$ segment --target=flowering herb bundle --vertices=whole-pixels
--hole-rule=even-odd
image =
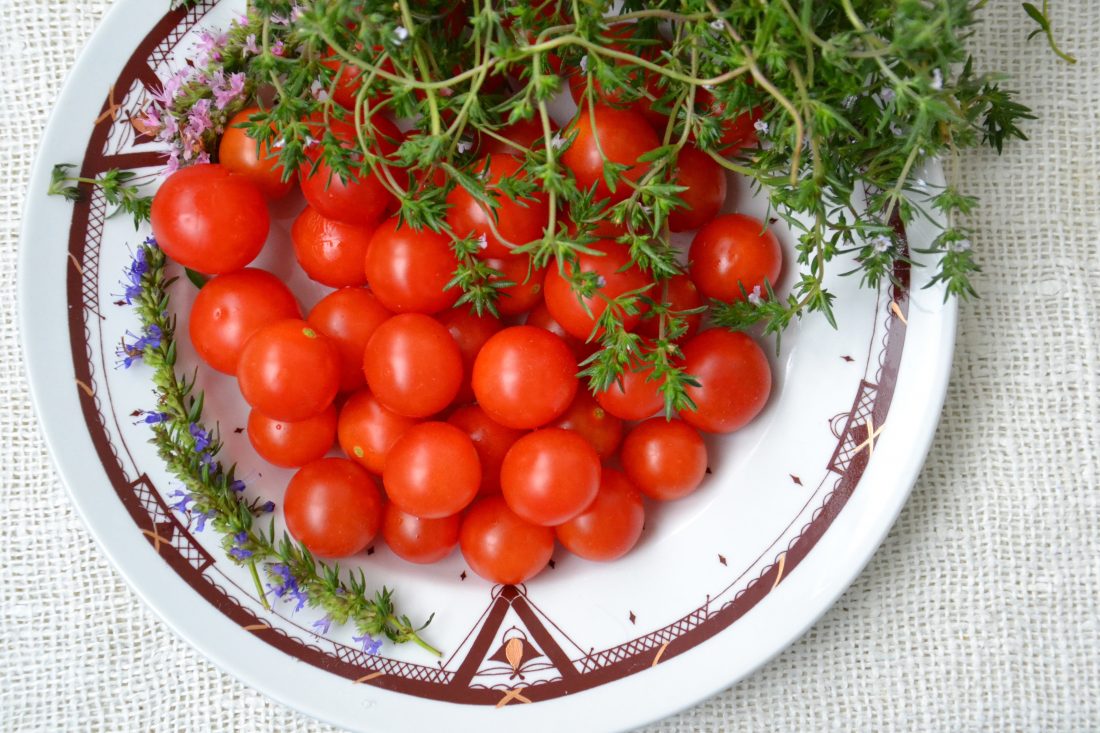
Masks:
[[[776,335],[804,314],[818,313],[835,325],[826,272],[837,255],[854,255],[862,284],[877,288],[908,255],[893,224],[936,213],[947,223],[928,249],[938,259],[932,283],[942,283],[948,296],[974,296],[971,276],[979,269],[962,218],[977,204],[957,180],[961,151],[1025,137],[1018,124],[1032,116],[996,76],[979,72],[964,46],[984,3],[965,0],[783,0],[718,4],[712,0],[537,0],[524,4],[476,0],[314,0],[257,0],[222,33],[203,33],[192,64],[167,81],[135,124],[168,147],[167,168],[217,160],[218,140],[237,111],[256,104],[246,132],[278,159],[287,177],[326,166],[341,178],[373,174],[397,200],[402,222],[450,235],[457,265],[451,284],[463,290],[458,304],[495,313],[501,288],[511,284],[477,253],[486,243],[450,229],[447,194],[460,187],[493,213],[502,205],[498,195],[522,204],[538,190],[550,200],[541,238],[508,243],[490,221],[494,236],[529,259],[529,271],[554,266],[578,295],[609,300],[589,338],[598,347],[582,366],[593,392],[605,390],[629,371],[650,371],[663,396],[667,415],[692,407],[678,343],[695,311],[676,311],[665,305],[668,281],[685,269],[670,239],[669,217],[683,205],[676,160],[688,144],[766,193],[773,213],[791,226],[799,271],[784,293],[773,282],[731,301],[706,304],[716,326]],[[179,506],[223,533],[228,554],[258,575],[262,566],[275,595],[326,610],[319,627],[353,621],[371,649],[376,636],[424,644],[406,617],[396,617],[388,590],[369,599],[363,576],[346,581],[291,540],[253,527],[266,507],[240,499],[240,482],[215,460],[219,438],[201,426],[202,397],[193,395],[194,381],[177,377],[163,253],[152,243],[140,247],[126,296],[136,303],[145,330],[120,348],[123,364],[141,356],[154,369],[160,404],[144,417],[168,466],[186,485]],[[602,187],[582,188],[562,159],[592,116],[581,115],[558,132],[551,117],[551,100],[570,89],[583,110],[601,105],[642,109],[657,120],[658,146],[642,157],[644,175],[630,177],[625,166],[604,158]],[[593,246],[607,221],[651,285],[607,299],[596,276],[577,267],[578,256],[600,254]],[[149,202],[125,173],[113,172],[98,180],[110,202],[139,220],[148,216]],[[489,186],[478,166],[482,147],[495,142],[511,145],[520,155],[519,170]],[[915,176],[926,161],[944,160],[948,182],[935,190]],[[399,140],[386,139],[375,123],[381,114],[412,123]],[[623,323],[644,311],[657,321],[656,336],[642,337]],[[50,191],[74,198],[78,193],[64,166],[57,166]],[[1026,9],[1054,45],[1045,5]],[[536,131],[528,145],[509,138],[509,130],[524,124]],[[915,188],[930,197],[925,210],[907,198]]]
[[[394,609],[392,591],[385,588],[371,596],[363,572],[344,578],[338,565],[320,562],[302,545],[286,535],[277,538],[274,521],[261,528],[258,518],[275,510],[274,503],[244,499],[245,483],[235,476],[235,466],[225,467],[216,458],[222,446],[217,428],[209,429],[202,424],[204,394],[195,392],[195,378],[177,375],[176,318],[170,314],[169,289],[175,279],[166,275],[166,257],[151,237],[139,247],[123,281],[125,303],[133,305],[141,323],[141,333],[122,343],[117,351],[121,365],[128,367],[139,359],[152,369],[157,396],[157,407],[134,416],[154,432],[151,440],[170,472],[182,482],[184,490],[176,490],[174,509],[189,514],[199,532],[209,523],[220,535],[228,557],[251,570],[261,602],[268,603],[260,571],[267,575],[267,591],[300,609],[307,605],[325,611],[325,617],[315,625],[323,634],[333,624],[352,623],[362,636],[356,637],[370,653],[377,653],[382,637],[397,643],[412,641],[435,654],[439,653],[417,635],[428,623],[418,627]]]

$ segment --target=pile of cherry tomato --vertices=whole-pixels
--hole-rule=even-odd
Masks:
[[[583,559],[609,561],[628,553],[642,533],[647,503],[677,499],[696,491],[708,470],[707,450],[700,433],[737,431],[763,408],[771,388],[770,366],[760,347],[748,335],[706,328],[701,315],[691,315],[681,346],[684,369],[700,383],[687,390],[697,408],[666,421],[658,385],[646,371],[628,371],[620,383],[593,397],[576,376],[594,345],[587,342],[606,301],[595,295],[582,302],[556,264],[534,270],[507,246],[542,238],[548,211],[545,197],[520,205],[502,196],[494,225],[484,207],[461,187],[450,193],[447,223],[457,236],[483,237],[482,257],[516,284],[501,290],[500,318],[454,306],[461,292],[448,286],[457,264],[448,236],[399,224],[394,198],[373,175],[341,180],[322,162],[296,173],[307,204],[292,226],[295,258],[310,278],[334,289],[306,315],[285,283],[266,271],[247,267],[264,246],[269,229],[268,200],[284,196],[294,184],[255,142],[231,125],[220,142],[219,163],[184,167],[164,181],[151,208],[154,234],[169,258],[211,276],[195,298],[187,327],[196,352],[212,368],[235,376],[251,411],[246,431],[258,454],[274,465],[299,468],[288,485],[282,506],[289,532],[319,557],[344,557],[360,552],[380,534],[396,555],[415,563],[437,562],[459,546],[470,568],[494,583],[520,583],[547,566],[556,541]],[[727,177],[712,159],[688,145],[680,155],[678,177],[686,204],[669,222],[674,231],[697,230],[689,253],[690,269],[666,285],[667,305],[678,312],[697,308],[710,298],[733,300],[780,276],[781,247],[763,223],[747,216],[718,214],[726,196]],[[576,139],[562,157],[578,184],[614,201],[629,189],[605,190],[600,149],[635,181],[647,167],[637,159],[661,144],[649,121],[637,111],[600,106],[581,114]],[[651,284],[606,224],[598,242],[572,266],[597,274],[603,297],[612,298]],[[521,167],[508,148],[492,140],[474,170],[492,185]],[[387,119],[376,117],[384,152],[393,150],[402,135]],[[642,314],[623,316],[642,336],[657,337],[657,319]],[[514,137],[525,145],[542,134],[519,125]],[[244,110],[233,123],[245,121],[254,110]],[[327,457],[337,443],[344,457]]]

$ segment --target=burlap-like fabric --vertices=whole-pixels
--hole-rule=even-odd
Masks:
[[[1081,57],[1075,68],[1059,62],[1038,39],[1026,44],[1027,22],[1017,2],[992,2],[973,44],[984,66],[1006,71],[1041,118],[1027,126],[1030,144],[1012,144],[1001,159],[989,152],[966,156],[964,180],[982,200],[974,243],[986,270],[977,281],[983,298],[963,308],[951,390],[928,462],[901,518],[863,575],[812,631],[755,676],[694,709],[650,727],[649,732],[723,731],[900,730],[1094,731],[1100,729],[1100,335],[1095,310],[1100,294],[1100,4],[1091,0],[1055,0],[1052,14],[1063,45]],[[114,572],[72,509],[46,451],[27,393],[16,321],[17,236],[28,171],[47,115],[74,58],[111,3],[104,0],[0,0],[0,481],[0,730],[315,731],[325,728],[218,671],[156,618]]]

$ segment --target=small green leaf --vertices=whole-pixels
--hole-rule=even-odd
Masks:
[[[209,277],[190,268],[185,268],[186,277],[196,288],[201,289],[208,281]]]

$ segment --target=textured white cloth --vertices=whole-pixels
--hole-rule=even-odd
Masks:
[[[1041,118],[1027,126],[1032,142],[1010,145],[1002,159],[989,152],[966,156],[964,181],[982,200],[974,243],[986,270],[977,282],[983,299],[963,307],[952,387],[927,465],[901,518],[862,576],[813,630],[759,673],[728,691],[648,731],[946,730],[1081,731],[1100,729],[1100,333],[1092,309],[1100,300],[1100,19],[1095,0],[1056,0],[1052,13],[1062,45],[1081,57],[1075,68],[1057,61],[1038,38],[1026,44],[1027,21],[1018,2],[992,2],[973,44],[984,66],[1004,70]],[[223,674],[157,620],[111,568],[73,510],[44,446],[26,390],[15,308],[17,239],[27,175],[46,116],[79,49],[111,4],[106,0],[0,0],[0,419],[0,731],[329,730]]]

